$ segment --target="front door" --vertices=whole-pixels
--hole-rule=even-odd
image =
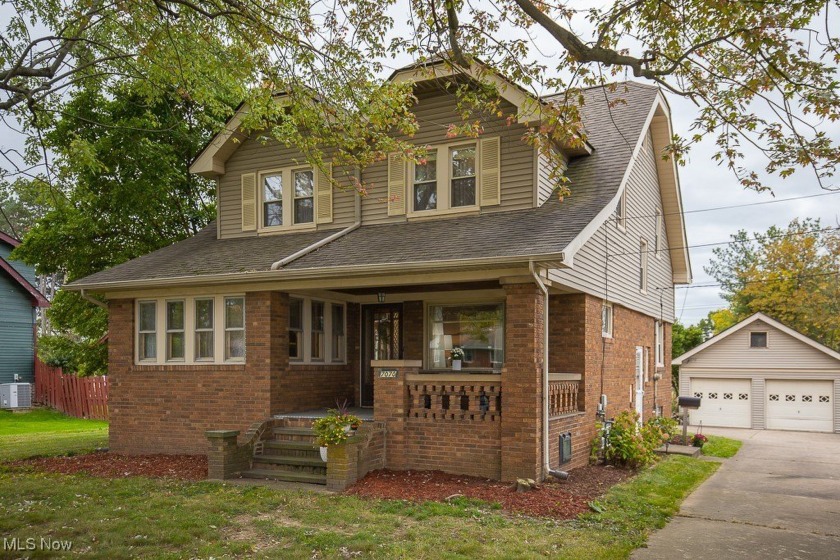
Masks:
[[[373,390],[373,369],[370,364],[372,360],[393,360],[402,359],[402,304],[397,304],[363,305],[362,344],[361,401],[362,406],[373,406],[374,399]]]

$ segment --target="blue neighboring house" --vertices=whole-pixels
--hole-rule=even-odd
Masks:
[[[0,383],[19,382],[34,383],[35,343],[35,308],[49,306],[47,299],[36,289],[35,269],[23,263],[9,258],[10,253],[21,242],[0,231]]]

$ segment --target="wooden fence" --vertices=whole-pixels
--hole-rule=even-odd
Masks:
[[[108,376],[90,377],[80,377],[70,374],[63,374],[62,369],[51,367],[36,359],[35,370],[35,402],[49,406],[72,416],[83,418],[108,420]]]

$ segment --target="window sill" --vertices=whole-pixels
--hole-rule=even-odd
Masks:
[[[305,231],[312,231],[317,229],[317,224],[313,222],[314,223],[298,224],[287,226],[266,227],[258,228],[257,233],[260,235],[273,235],[287,233],[293,233]]]
[[[480,206],[477,205],[471,206],[451,208],[443,210],[412,211],[407,214],[407,219],[410,221],[420,221],[432,219],[443,216],[479,215],[481,210]]]

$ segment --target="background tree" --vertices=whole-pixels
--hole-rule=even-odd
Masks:
[[[677,357],[701,344],[711,336],[712,326],[711,321],[707,319],[702,319],[695,325],[683,325],[680,321],[676,321],[673,325],[672,330],[672,356]],[[672,365],[672,382],[674,390],[679,394],[679,366]]]
[[[0,47],[0,110],[24,120],[27,127],[39,127],[44,114],[62,110],[64,92],[88,81],[137,80],[150,90],[174,85],[199,104],[219,107],[214,84],[223,73],[242,85],[242,97],[253,109],[247,124],[256,129],[269,128],[278,115],[270,100],[271,91],[286,91],[292,98],[286,125],[271,130],[281,138],[312,149],[309,157],[317,163],[320,146],[336,144],[340,157],[362,165],[396,148],[411,149],[389,139],[391,129],[410,131],[416,124],[405,109],[411,101],[406,88],[384,83],[382,62],[391,58],[442,59],[463,69],[480,59],[533,92],[567,92],[553,107],[543,107],[543,124],[528,136],[547,153],[551,141],[570,142],[580,130],[578,119],[579,88],[631,76],[657,85],[698,105],[691,137],[675,137],[666,152],[679,160],[704,135],[714,135],[719,148],[714,159],[726,163],[745,187],[764,188],[756,169],[744,168],[743,145],[753,145],[769,157],[764,170],[784,177],[801,167],[810,168],[821,183],[834,175],[840,156],[837,142],[820,127],[840,117],[836,67],[840,52],[834,21],[840,8],[839,0],[810,0],[780,5],[773,2],[742,2],[613,0],[602,7],[581,7],[575,2],[432,0],[318,0],[309,3],[298,0],[154,0],[150,2],[104,3],[98,0],[1,0],[8,21]],[[498,91],[481,71],[474,77],[486,87],[478,91],[453,88],[462,99],[465,121],[457,133],[478,134],[471,117],[476,110],[499,111]],[[558,56],[542,56],[539,52],[559,48]],[[403,22],[392,20],[389,13],[402,13]]]
[[[197,233],[215,216],[214,184],[187,172],[190,161],[212,134],[215,118],[204,114],[205,110],[173,89],[150,97],[134,83],[125,83],[109,92],[82,90],[66,105],[71,116],[58,119],[44,135],[44,142],[56,156],[51,178],[18,183],[16,193],[22,198],[35,192],[44,209],[13,255],[37,266],[38,274],[59,276],[69,282],[136,257]],[[82,299],[77,293],[57,292],[47,315],[56,334],[39,339],[40,352],[45,361],[85,375],[105,372],[106,348],[100,341],[107,331],[107,311]]]
[[[732,322],[738,322],[756,312],[762,312],[821,343],[834,349],[840,349],[840,230],[835,227],[822,227],[818,220],[801,220],[795,219],[784,229],[772,227],[765,233],[755,233],[751,236],[742,230],[733,236],[734,244],[714,249],[714,258],[705,270],[721,284],[724,298],[728,301]]]

